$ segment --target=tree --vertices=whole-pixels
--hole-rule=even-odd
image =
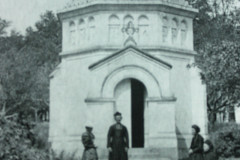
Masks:
[[[61,50],[61,25],[54,14],[50,11],[47,11],[45,14],[41,15],[41,20],[35,24],[37,29],[35,32],[30,26],[27,30],[27,34],[23,51],[27,53],[31,53],[31,60],[33,63],[32,69],[36,69],[33,76],[34,86],[28,92],[34,100],[39,100],[37,106],[37,111],[40,108],[48,109],[49,105],[48,106],[49,98],[49,75],[60,61],[58,54]]]
[[[13,89],[15,85],[12,83],[11,82],[13,81],[14,77],[14,71],[13,73],[14,66],[18,57],[19,56],[15,56],[15,55],[22,46],[23,42],[23,39],[21,35],[17,34],[14,34],[10,36],[4,36],[0,37],[0,82],[1,88],[0,93],[1,91],[0,103],[1,101],[0,105],[2,109],[2,113],[0,114],[4,114],[9,111],[6,108],[6,106],[9,106],[10,99],[13,99],[15,93],[17,93],[13,91],[18,89]],[[6,29],[5,27],[4,31]],[[17,79],[14,80],[17,81]]]
[[[10,22],[0,18],[0,36],[4,36],[6,33],[6,28],[9,27],[10,23]]]
[[[214,44],[217,39],[220,42],[224,40],[230,40],[230,41],[237,38],[235,33],[234,30],[236,30],[235,25],[239,20],[238,9],[234,9],[232,8],[234,0],[228,0],[224,1],[220,0],[188,0],[189,3],[194,7],[200,10],[199,11],[194,20],[193,26],[194,32],[194,42],[195,50],[199,51],[202,48],[209,43],[213,42]]]
[[[36,24],[36,30],[33,30],[30,26],[27,30],[27,36],[22,36],[16,32],[12,32],[11,36],[4,36],[0,38],[0,48],[0,72],[1,84],[3,92],[1,99],[2,101],[2,105],[6,107],[5,113],[8,114],[30,112],[34,111],[36,112],[40,109],[48,109],[49,93],[49,75],[57,64],[59,63],[58,53],[60,52],[61,48],[61,26],[57,19],[53,13],[48,10],[45,14],[41,15],[41,19]]]
[[[223,41],[221,43],[217,42],[213,43],[207,45],[198,52],[200,56],[197,62],[202,71],[201,74],[203,82],[207,85],[207,105],[209,113],[209,117],[212,123],[216,120],[215,114],[225,109],[229,109],[235,107],[236,104],[239,103],[240,95],[240,44],[235,42]]]
[[[14,160],[18,159],[31,160],[46,160],[50,159],[49,148],[39,148],[38,140],[36,142],[36,135],[31,131],[32,127],[28,118],[23,116],[28,116],[31,109],[38,110],[44,108],[48,108],[49,75],[55,66],[59,63],[58,54],[61,48],[61,27],[55,16],[50,12],[48,12],[41,16],[41,20],[36,23],[36,30],[28,28],[26,36],[22,36],[17,31],[12,31],[10,36],[4,34],[7,28],[7,24],[2,28],[0,38],[0,127],[0,146],[1,150],[0,155],[0,160]],[[21,114],[26,111],[28,113]],[[54,156],[53,159],[57,159]]]
[[[239,45],[238,41],[240,36],[236,34],[237,32],[235,23],[239,22],[240,17],[239,10],[232,8],[233,0],[229,0],[225,1],[217,0],[212,1],[206,0],[189,0],[190,3],[195,7],[199,9],[199,13],[194,20],[194,32],[195,38],[194,40],[195,48],[198,52],[196,60],[196,65],[201,69],[201,73],[202,81],[206,84],[207,88],[207,103],[210,123],[214,123],[216,119],[216,113],[220,112],[224,110],[233,108],[237,104],[239,103],[239,84],[238,82],[240,78],[239,71],[240,62],[239,61]]]

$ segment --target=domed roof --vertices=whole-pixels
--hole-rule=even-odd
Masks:
[[[163,4],[167,5],[178,6],[191,7],[186,0],[70,0],[63,9],[62,12],[67,11],[73,10],[96,4]]]

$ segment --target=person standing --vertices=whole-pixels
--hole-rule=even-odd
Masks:
[[[82,142],[84,146],[84,150],[82,158],[82,160],[98,160],[98,154],[97,156],[96,146],[94,145],[94,141],[95,137],[93,133],[92,132],[93,128],[92,125],[86,125],[86,133],[85,131],[82,135]]]
[[[191,144],[189,151],[190,159],[193,160],[203,160],[203,144],[204,140],[202,136],[199,134],[200,130],[200,129],[197,125],[193,125],[192,128],[192,134],[193,136]]]
[[[109,151],[109,160],[128,160],[128,155],[129,141],[127,128],[122,124],[121,125],[122,116],[120,112],[116,112],[114,115],[115,120],[116,122],[114,125],[110,126],[107,137],[107,147]]]

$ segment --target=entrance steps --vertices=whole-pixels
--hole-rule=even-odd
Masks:
[[[143,148],[130,148],[128,152],[128,160],[173,160],[169,158],[162,157],[163,155],[160,150],[160,149]],[[100,149],[98,148],[97,150],[99,158],[99,160],[108,160],[108,150],[106,149]]]

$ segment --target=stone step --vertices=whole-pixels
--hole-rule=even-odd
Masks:
[[[161,157],[161,155],[159,149],[153,149],[137,148],[130,148],[128,152],[128,156],[129,160],[171,160],[168,158]],[[107,160],[108,158],[108,150],[106,149],[97,149],[98,155],[100,160]]]

